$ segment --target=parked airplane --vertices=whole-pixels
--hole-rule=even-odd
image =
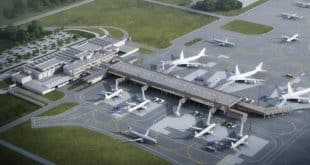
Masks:
[[[242,137],[234,143],[232,141],[231,144],[231,149],[234,149],[240,146],[240,145],[247,144],[249,143],[247,141],[249,137],[248,135],[245,135]]]
[[[226,38],[224,39],[226,40],[223,40],[215,38],[211,41],[211,43],[219,46],[228,47],[233,47],[236,45],[233,43],[228,41],[228,37]]]
[[[106,100],[112,99],[116,97],[120,97],[123,92],[123,89],[119,89],[113,92],[104,92],[105,97],[105,101]]]
[[[194,127],[191,128],[193,129],[201,132],[196,132],[195,130],[195,134],[194,137],[197,138],[198,138],[206,134],[213,134],[214,132],[215,131],[211,131],[215,128],[216,124],[215,123],[208,125],[206,128]]]
[[[207,126],[206,128],[194,127],[196,126],[192,127],[192,129],[196,130],[195,133],[194,137],[197,138],[198,138],[204,135],[205,134],[212,134],[214,133],[213,129],[214,129],[216,125],[215,123],[211,124],[210,123],[212,115],[212,113],[213,113],[217,110],[213,108],[209,110],[209,112],[207,122]],[[196,131],[200,131],[201,132],[196,132]]]
[[[295,20],[298,19],[302,19],[303,17],[304,16],[300,16],[294,13],[295,14],[285,13],[281,13],[280,16],[286,19],[291,19]]]
[[[240,73],[238,65],[236,65],[235,71],[235,75],[232,76],[228,78],[228,81],[235,82],[253,83],[256,83],[260,81],[264,81],[264,80],[252,78],[249,78],[249,77],[254,75],[259,72],[262,72],[267,71],[262,69],[263,63],[262,61],[254,70],[248,72],[242,73]]]
[[[140,109],[146,109],[148,104],[152,101],[148,99],[147,99],[142,102],[138,104],[134,103],[126,103],[129,105],[128,110],[128,112],[132,112]]]
[[[310,2],[296,2],[296,4],[297,6],[305,8],[309,8],[310,6]]]
[[[206,48],[203,48],[198,55],[194,56],[188,57],[185,58],[184,56],[184,52],[182,51],[180,55],[179,59],[178,59],[171,61],[161,61],[163,65],[168,64],[168,65],[177,66],[195,67],[197,67],[203,64],[196,62],[192,62],[195,61],[201,58],[202,57],[208,56],[205,53]]]
[[[310,103],[310,97],[302,97],[302,95],[304,95],[308,93],[310,93],[310,88],[305,89],[297,91],[294,91],[292,87],[290,82],[288,82],[287,87],[287,93],[281,96],[280,98],[282,101],[279,106],[283,106],[286,101],[295,101],[299,103],[306,103],[306,104]]]
[[[299,39],[299,35],[297,32],[296,34],[290,37],[290,36],[283,35],[281,38],[282,38],[282,42],[292,42],[300,40]]]
[[[147,130],[145,134],[143,134],[139,132],[135,131],[129,126],[128,129],[128,131],[125,131],[133,135],[134,136],[139,137],[137,138],[132,140],[128,140],[132,142],[141,141],[139,142],[144,143],[146,141],[148,141],[154,143],[158,143],[156,139],[151,137],[148,135],[150,131],[150,129]]]

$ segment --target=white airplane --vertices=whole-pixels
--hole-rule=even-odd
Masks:
[[[290,37],[290,36],[283,35],[281,38],[282,38],[282,42],[292,42],[300,40],[299,39],[299,35],[297,32],[296,34]]]
[[[197,138],[198,138],[206,134],[213,134],[214,132],[215,131],[211,131],[215,128],[216,124],[214,123],[209,125],[205,128],[193,127],[191,127],[195,130],[201,131],[199,132],[194,131],[196,132],[195,133],[194,137]]]
[[[304,95],[308,93],[310,93],[310,88],[305,89],[301,90],[295,92],[292,87],[290,82],[288,82],[287,89],[287,93],[281,96],[280,99],[283,100],[280,104],[279,107],[283,106],[286,101],[297,101],[299,103],[308,103],[306,104],[310,103],[310,98],[308,97],[302,97],[302,95]]]
[[[310,6],[310,2],[296,2],[296,4],[297,6],[305,8],[309,8]]]
[[[293,19],[294,20],[299,19],[303,19],[303,16],[300,16],[295,13],[294,14],[286,13],[281,13],[280,16],[286,19]]]
[[[267,71],[262,69],[263,62],[262,62],[253,70],[248,72],[242,73],[240,73],[238,66],[237,64],[235,70],[235,75],[232,76],[227,79],[228,81],[235,82],[254,83],[256,83],[260,81],[264,81],[264,80],[252,78],[247,78],[254,75],[259,72],[263,72]]]
[[[192,62],[195,61],[201,58],[202,57],[208,56],[205,53],[206,49],[204,48],[203,48],[198,55],[194,56],[188,57],[185,58],[184,56],[184,52],[182,51],[180,55],[179,59],[178,59],[171,61],[162,61],[162,64],[166,64],[171,65],[174,67],[179,66],[194,67],[197,67],[203,64],[196,62]]]
[[[214,38],[211,42],[216,45],[226,47],[233,47],[236,45],[233,43],[228,41],[228,38],[228,37],[224,39],[226,40],[222,40],[220,39]]]
[[[119,89],[113,92],[104,92],[105,97],[105,101],[106,100],[112,99],[116,97],[120,97],[123,92],[123,89]]]
[[[156,144],[158,143],[156,139],[151,137],[148,135],[150,131],[150,129],[147,130],[145,134],[143,134],[139,132],[135,131],[130,127],[128,127],[128,131],[125,131],[139,138],[131,140],[128,140],[132,142],[140,141],[142,143],[146,142],[144,141],[149,141]]]
[[[245,136],[241,137],[241,139],[237,140],[235,143],[231,142],[231,149],[234,149],[241,145],[246,144],[248,144],[247,139],[248,141],[249,136],[247,135],[243,135]]]
[[[152,101],[148,99],[147,99],[142,102],[138,104],[134,103],[126,103],[129,105],[128,110],[128,112],[132,112],[140,109],[146,109],[148,104]]]

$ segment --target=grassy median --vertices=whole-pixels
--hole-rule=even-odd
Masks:
[[[265,25],[254,23],[246,21],[240,20],[235,20],[221,27],[224,29],[229,30],[231,31],[240,33],[250,35],[257,35],[266,33],[272,30],[273,28],[273,27]]]
[[[9,142],[19,146],[31,152],[47,159],[57,164],[68,164],[81,165],[86,164],[90,165],[95,164],[135,164],[162,165],[169,164],[168,162],[144,150],[134,146],[128,143],[124,143],[121,141],[105,135],[87,129],[76,127],[66,126],[68,127],[57,127],[33,129],[30,126],[30,122],[28,122],[13,128],[2,134],[0,134],[0,138],[4,139]]]

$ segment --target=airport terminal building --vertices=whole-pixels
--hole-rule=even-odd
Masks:
[[[93,38],[68,47],[63,48],[60,50],[51,54],[30,61],[26,64],[17,72],[11,75],[12,80],[23,87],[36,93],[43,95],[48,93],[54,90],[67,84],[71,81],[80,78],[82,74],[87,73],[91,74],[90,69],[110,62],[113,58],[118,57],[123,57],[135,53],[140,49],[126,44],[127,39],[122,40],[118,40],[110,37],[106,37],[102,38]]]

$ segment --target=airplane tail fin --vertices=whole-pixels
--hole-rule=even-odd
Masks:
[[[132,130],[132,127],[130,126],[128,126],[128,130]]]
[[[287,90],[289,94],[295,92],[293,90],[290,82],[289,81],[287,86],[288,86]]]
[[[149,136],[148,135],[150,131],[150,129],[148,129],[145,134],[145,136]]]
[[[228,42],[228,39],[230,38],[226,37],[225,40],[225,42]]]
[[[236,65],[235,70],[235,75],[239,75],[240,73],[240,71],[238,65]]]
[[[259,64],[256,68],[256,70],[261,72],[265,71],[267,71],[262,69],[263,63],[262,61],[260,64],[259,62]]]
[[[184,51],[182,50],[180,54],[180,59],[184,59]]]

